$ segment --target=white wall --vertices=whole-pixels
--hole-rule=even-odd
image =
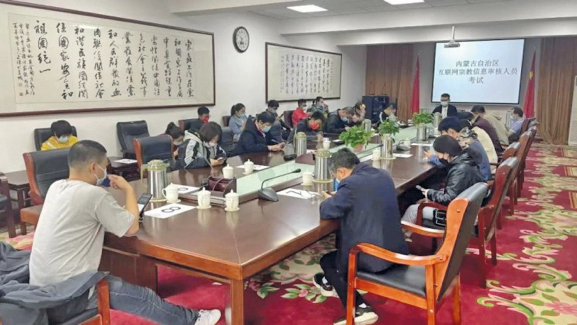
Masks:
[[[415,46],[415,61],[418,54],[420,61],[420,108],[433,108],[438,105],[439,99],[434,99],[435,103],[431,101],[433,75],[434,71],[434,61],[435,43],[417,43]],[[538,71],[538,65],[541,45],[541,39],[536,39],[526,39],[524,52],[523,67],[521,79],[521,90],[519,107],[522,106],[525,98],[528,76],[532,63],[533,55],[537,50],[536,67]],[[491,113],[505,117],[505,113],[515,105],[501,105],[483,104],[486,110],[491,111]],[[474,104],[453,104],[460,110],[470,110]],[[536,86],[539,80],[536,79]]]
[[[366,46],[361,46],[337,48],[333,43],[321,36],[294,37],[289,40],[280,35],[277,29],[277,20],[250,13],[226,14],[185,18],[170,13],[166,1],[150,0],[29,0],[34,3],[164,24],[208,31],[215,33],[216,95],[216,105],[211,110],[212,119],[220,123],[222,115],[228,115],[233,104],[241,102],[247,106],[248,113],[253,115],[265,109],[265,41],[291,45],[312,47],[322,50],[343,52],[342,100],[327,101],[331,108],[354,104],[364,93]],[[0,118],[0,137],[5,140],[0,148],[0,171],[7,172],[25,169],[21,153],[35,150],[33,139],[33,128],[48,127],[55,119],[66,119],[77,128],[80,139],[92,139],[100,142],[106,147],[110,155],[120,155],[120,148],[117,140],[115,126],[117,121],[147,120],[151,135],[163,133],[168,122],[196,117],[196,108],[181,108],[160,110],[139,110],[116,112],[67,114],[32,116],[9,118]],[[234,49],[232,42],[232,33],[237,26],[245,26],[251,35],[251,44],[247,52],[240,54]],[[281,110],[294,108],[296,104],[289,103],[281,105]]]

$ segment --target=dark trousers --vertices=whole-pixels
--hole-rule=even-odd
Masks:
[[[324,275],[327,280],[335,289],[344,307],[346,308],[347,300],[347,273],[348,271],[346,267],[338,267],[336,259],[337,251],[333,251],[323,256],[320,261],[320,265],[324,272]],[[356,299],[356,307],[364,303],[367,304],[362,297],[358,292],[355,292]]]

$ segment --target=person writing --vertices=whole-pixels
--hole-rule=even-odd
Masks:
[[[453,116],[456,117],[458,116],[458,112],[456,107],[450,104],[450,95],[447,93],[445,93],[441,95],[440,101],[440,105],[435,108],[431,114],[440,113],[443,119],[449,116]]]
[[[174,149],[173,156],[176,157],[178,156],[178,150],[180,146],[183,142],[184,137],[184,133],[175,123],[171,122],[170,122],[167,127],[165,134],[169,135],[171,137],[172,141],[173,149]]]
[[[433,142],[433,147],[440,162],[447,167],[447,175],[445,179],[444,188],[439,190],[431,189],[420,189],[426,200],[438,203],[442,205],[446,206],[460,194],[468,188],[477,183],[483,181],[479,169],[467,150],[463,150],[457,140],[448,135],[442,135]],[[419,202],[408,207],[402,219],[404,221],[416,223],[419,204]],[[436,215],[436,209],[427,207],[423,211],[423,217],[429,226],[435,223],[433,220]]]
[[[233,132],[234,136],[233,137],[233,141],[237,143],[239,139],[246,122],[247,121],[246,110],[245,106],[241,103],[232,106],[231,111],[231,117],[229,121],[229,126]]]
[[[404,254],[408,254],[408,248],[402,230],[395,186],[391,176],[385,171],[360,162],[358,157],[347,149],[342,149],[329,158],[329,170],[338,182],[338,190],[334,195],[323,192],[325,200],[321,203],[320,210],[321,219],[340,219],[339,240],[337,250],[324,255],[319,262],[323,272],[314,276],[314,283],[321,291],[324,296],[334,296],[334,289],[346,309],[347,293],[348,254],[353,246],[358,243],[370,243],[393,252]],[[378,320],[378,316],[361,296],[356,292],[356,304],[355,323],[360,324],[372,324]],[[366,255],[360,254],[358,262],[359,270],[375,273],[383,271],[395,265],[387,261]],[[333,324],[343,325],[347,322],[343,318],[338,320]]]
[[[49,150],[69,148],[79,140],[72,134],[73,132],[72,127],[68,121],[62,120],[52,122],[51,127],[51,131],[53,135],[41,145],[41,151],[45,151]]]
[[[304,99],[299,99],[298,102],[298,106],[294,111],[292,115],[292,123],[293,127],[297,127],[296,126],[301,120],[305,119],[309,116],[308,115],[306,107],[306,100]]]
[[[120,176],[106,174],[108,161],[105,148],[95,141],[83,140],[72,146],[67,160],[70,170],[69,179],[55,181],[49,188],[34,236],[34,240],[29,265],[31,285],[46,286],[58,283],[85,272],[97,271],[100,263],[105,231],[120,237],[135,235],[139,229],[139,212],[134,188]],[[214,325],[220,318],[221,314],[219,310],[199,311],[189,309],[166,302],[150,289],[134,285],[112,275],[105,276],[109,286],[109,300],[111,308],[140,316],[160,324],[181,324]],[[68,320],[82,311],[97,308],[97,293],[70,302],[60,310]],[[111,186],[124,192],[126,199],[123,209],[108,191],[100,186],[105,179],[109,179]]]
[[[309,137],[315,137],[322,132],[322,127],[324,120],[324,116],[322,112],[314,111],[310,117],[301,121],[297,125],[292,131],[287,141],[292,144],[295,135],[299,132],[303,132]]]
[[[352,118],[355,113],[353,107],[344,107],[346,108],[339,109],[335,112],[331,113],[328,117],[325,126],[325,133],[332,134],[339,134],[349,129],[349,122]]]
[[[270,151],[274,152],[281,151],[284,146],[284,143],[277,143],[270,133],[271,126],[275,121],[275,116],[266,110],[257,116],[256,120],[252,119],[248,119],[246,125],[234,150],[234,155],[238,155],[253,152],[265,152]]]
[[[180,147],[175,169],[186,169],[201,168],[211,166],[216,166],[221,165],[225,162],[227,155],[225,151],[218,144],[222,131],[221,127],[216,122],[208,122],[197,132],[186,131],[183,144]]]

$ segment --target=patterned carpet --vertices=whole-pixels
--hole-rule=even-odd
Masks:
[[[524,189],[514,216],[508,216],[503,228],[498,233],[498,265],[489,268],[488,289],[480,289],[477,284],[475,251],[471,248],[461,271],[463,324],[577,324],[577,282],[573,280],[573,274],[577,274],[577,162],[577,148],[558,147],[534,145],[529,154]],[[247,281],[245,295],[245,324],[328,324],[345,313],[337,297],[323,297],[312,284],[312,276],[321,269],[318,263],[321,256],[334,247],[333,237],[327,237]],[[173,270],[164,268],[159,270],[159,294],[172,302],[194,308],[223,308],[227,287],[205,280],[193,278]],[[380,318],[377,324],[426,324],[425,311],[367,294],[367,299],[375,309]],[[119,312],[113,312],[113,324],[149,324],[145,320]],[[451,302],[441,305],[437,319],[439,324],[451,324]],[[30,247],[33,234],[9,240],[12,244],[24,249]],[[0,240],[6,240],[6,234],[0,234]]]

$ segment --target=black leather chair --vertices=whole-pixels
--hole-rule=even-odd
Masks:
[[[134,139],[134,145],[136,157],[138,164],[139,169],[142,164],[146,164],[152,160],[158,160],[169,161],[173,159],[173,153],[172,140],[169,135],[164,134],[157,136]]]
[[[234,150],[235,146],[233,138],[234,138],[234,134],[231,128],[229,127],[223,127],[222,130],[221,141],[219,141],[222,148],[228,153],[232,152]]]
[[[182,131],[190,131],[188,130],[196,131],[200,130],[203,124],[199,119],[186,119],[184,120],[179,120],[179,127],[180,127]]]
[[[55,181],[67,178],[69,175],[68,158],[69,148],[65,149],[59,149],[47,151],[38,151],[23,154],[30,186],[30,197],[33,204],[36,205],[42,204],[50,186]]]
[[[41,150],[41,148],[42,144],[50,138],[53,134],[51,128],[37,128],[39,129],[34,129],[34,138],[36,150]],[[77,132],[76,128],[72,125],[72,135],[76,136],[77,138]]]
[[[230,116],[227,115],[222,117],[222,122],[224,127],[228,127],[229,125],[229,121],[230,123],[231,116]]]
[[[124,158],[136,159],[133,141],[136,138],[150,137],[146,121],[142,120],[143,121],[121,122],[117,122],[117,134],[119,142],[120,143]]]
[[[15,222],[15,218],[13,214],[11,202],[10,197],[10,191],[7,177],[2,173],[0,173],[0,217],[2,217],[6,220],[6,224],[8,229],[9,237],[11,238],[16,236]]]
[[[292,116],[294,112],[294,110],[288,110],[284,111],[284,118],[285,124],[293,128],[295,127],[292,122]]]

